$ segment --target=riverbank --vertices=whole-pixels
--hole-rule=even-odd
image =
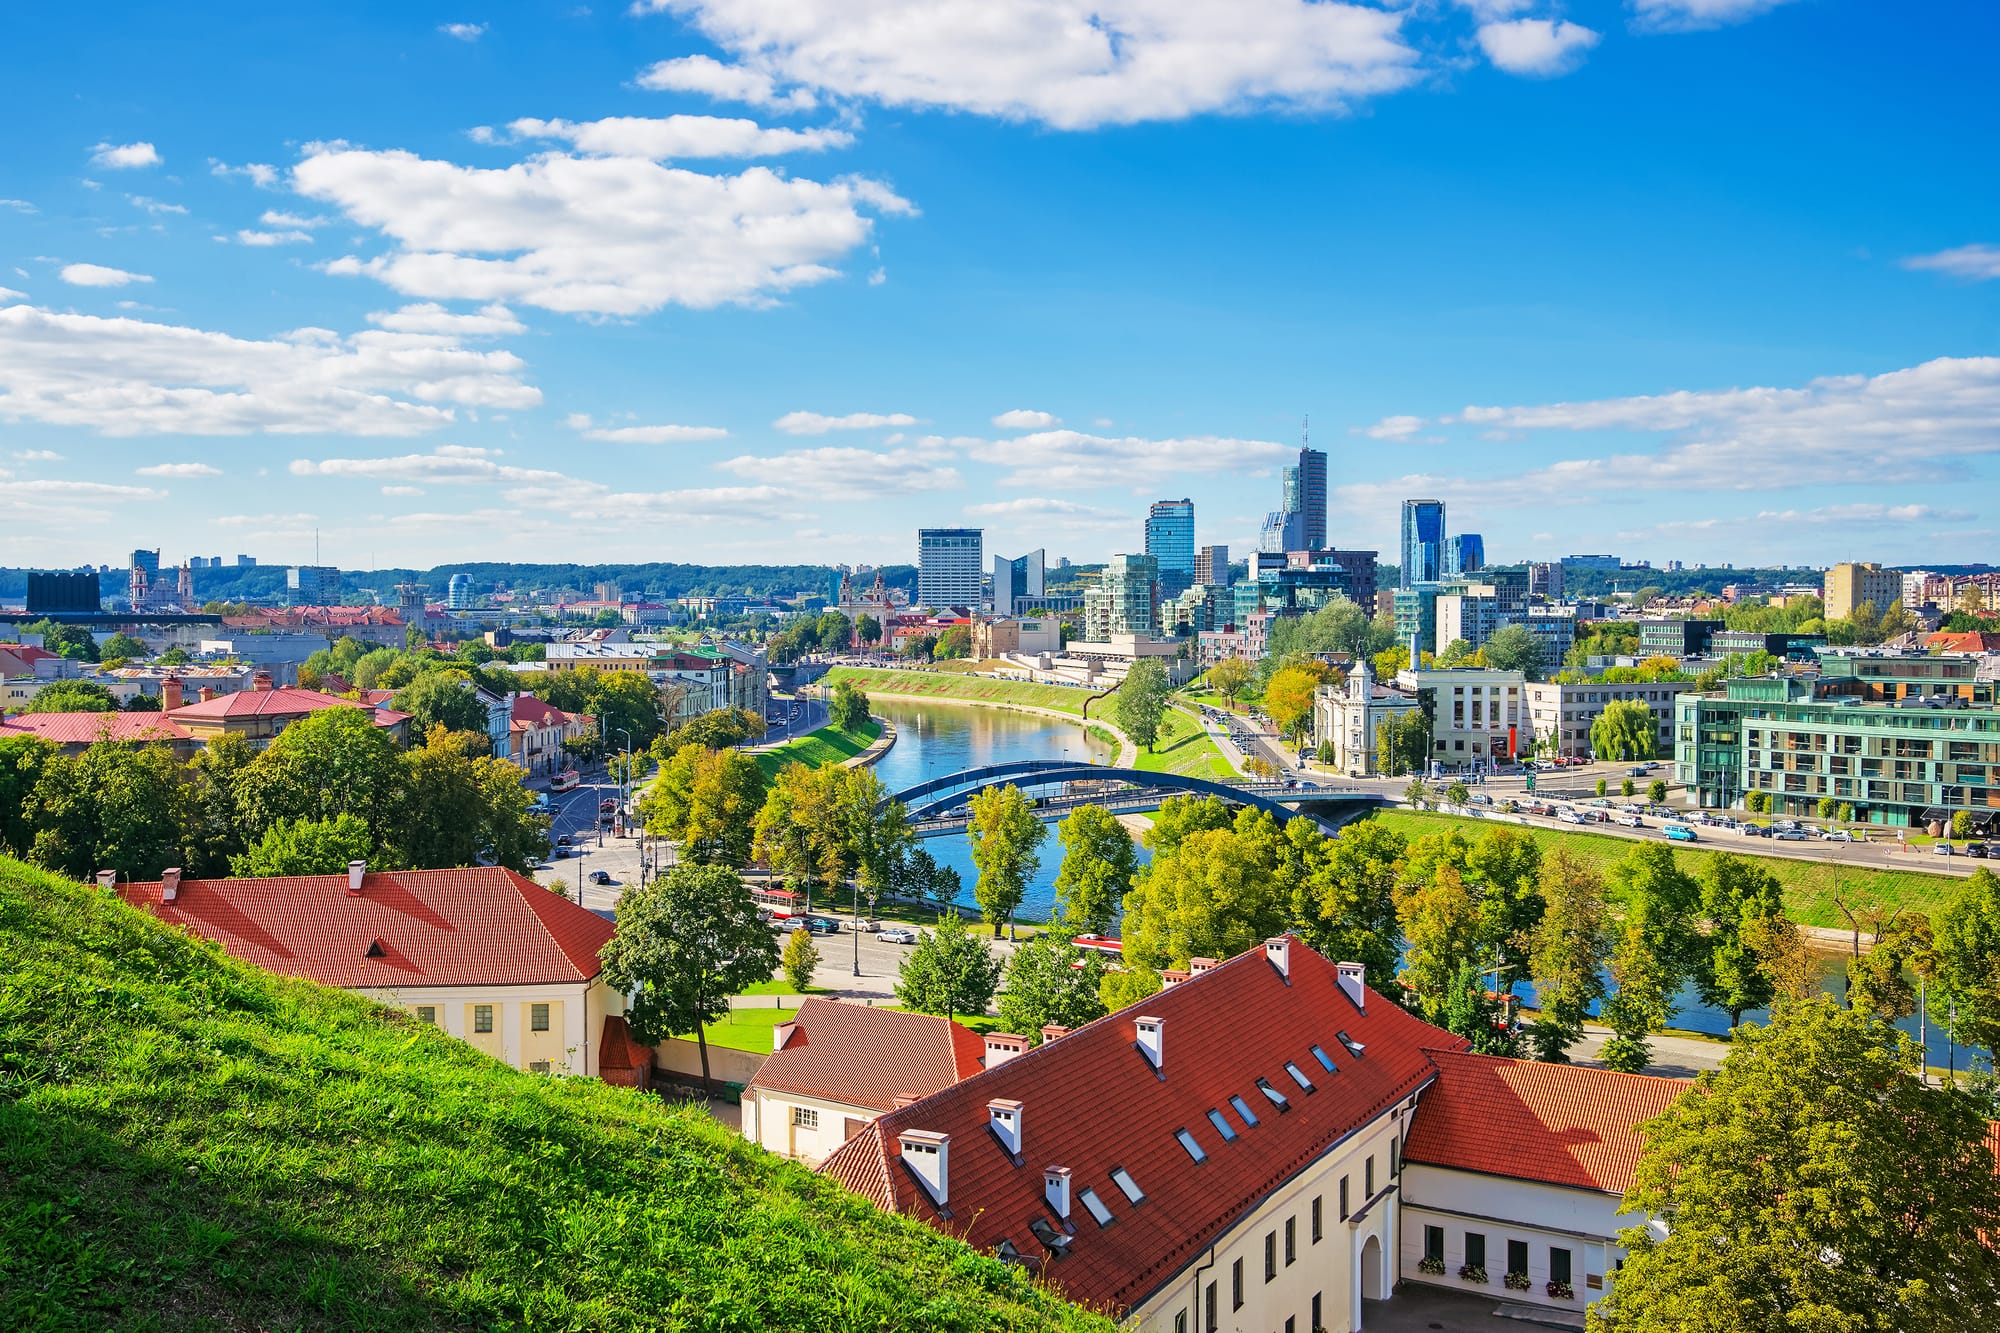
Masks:
[[[1700,875],[1708,859],[1725,851],[1750,861],[1769,871],[1782,886],[1787,913],[1822,943],[1845,948],[1852,939],[1837,903],[1870,904],[1934,914],[1954,897],[1963,881],[1957,877],[1913,871],[1875,869],[1822,861],[1770,857],[1734,847],[1725,849],[1679,846],[1673,850],[1677,861],[1692,874]],[[1606,873],[1641,843],[1608,835],[1508,823],[1537,842],[1545,853],[1560,846],[1600,873]],[[1497,826],[1490,821],[1437,813],[1400,809],[1379,811],[1371,817],[1411,838],[1456,828],[1472,839]]]
[[[1074,725],[1083,721],[1079,713],[1015,702],[961,697],[938,694],[908,694],[865,688],[870,700],[916,704],[941,704],[980,707],[1044,717]],[[1117,767],[1139,767],[1140,749],[1124,732],[1109,721],[1093,716],[1088,722],[1088,729],[1109,738],[1118,748]],[[913,675],[921,673],[874,673]],[[988,682],[1002,685],[1008,682]]]
[[[814,687],[830,692],[843,679],[853,679],[871,698],[880,693],[922,702],[936,701],[1007,705],[1075,718],[1081,717],[1086,703],[1095,697],[1096,692],[1086,688],[1036,684],[946,671],[848,667],[832,667]]]
[[[873,718],[863,727],[850,732],[830,725],[768,749],[754,752],[753,759],[768,778],[774,776],[789,763],[799,762],[813,768],[835,763],[846,764],[870,761],[865,758],[872,750],[877,760],[887,747],[876,749],[884,734],[886,724]],[[893,742],[893,728],[888,728],[889,737]]]

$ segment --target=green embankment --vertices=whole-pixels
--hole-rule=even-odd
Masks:
[[[881,723],[871,720],[859,731],[846,731],[832,726],[824,727],[754,756],[755,761],[768,777],[773,776],[788,763],[799,762],[813,768],[843,762],[864,752],[881,734]]]
[[[867,694],[892,694],[981,703],[1012,704],[1080,715],[1085,701],[1095,693],[1089,689],[1011,681],[946,672],[836,667],[830,669],[821,683],[830,690],[842,679],[854,679]]]
[[[1222,781],[1237,777],[1198,719],[1192,714],[1170,707],[1162,717],[1158,739],[1153,752],[1140,751],[1136,766],[1143,771],[1165,772]]]
[[[883,1215],[824,1180],[755,1149],[701,1114],[626,1089],[515,1072],[428,1026],[346,994],[261,973],[82,886],[0,859],[0,1328],[11,1330],[353,1329],[392,1330],[1110,1329],[1110,1325],[1035,1288],[1021,1273],[909,1220]]]
[[[1955,877],[1915,871],[1890,870],[1820,861],[1761,856],[1751,850],[1754,844],[1731,833],[1701,834],[1703,842],[1696,847],[1675,846],[1675,855],[1686,870],[1699,875],[1707,858],[1724,851],[1744,856],[1770,871],[1783,887],[1788,914],[1803,925],[1840,929],[1849,926],[1836,907],[1836,896],[1852,904],[1873,903],[1933,914],[1952,898],[1962,881]],[[1639,845],[1634,840],[1601,834],[1486,821],[1433,813],[1388,809],[1372,816],[1411,838],[1457,826],[1470,839],[1496,827],[1518,829],[1532,836],[1547,851],[1559,845],[1602,873]]]

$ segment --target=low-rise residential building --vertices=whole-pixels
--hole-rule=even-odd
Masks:
[[[189,732],[158,712],[54,712],[10,714],[0,707],[0,738],[30,735],[57,747],[66,754],[77,754],[102,740],[125,744],[166,744],[184,761],[202,746]]]
[[[1313,737],[1316,745],[1333,747],[1331,757],[1322,756],[1336,771],[1358,777],[1378,774],[1377,727],[1419,708],[1415,694],[1377,683],[1370,663],[1365,659],[1357,663],[1343,683],[1321,685],[1315,692]]]
[[[351,991],[402,1010],[509,1064],[530,1071],[598,1076],[608,1035],[624,1054],[623,996],[604,983],[598,954],[614,933],[609,921],[511,871],[497,867],[377,872],[356,861],[343,875],[199,880],[169,869],[161,881],[117,885],[119,897],[160,919],[220,945],[230,956],[267,970]]]
[[[1432,718],[1432,760],[1435,765],[1453,767],[1469,766],[1476,770],[1510,761],[1525,750],[1530,725],[1523,672],[1485,668],[1453,668],[1399,672],[1397,684],[1418,698]]]
[[[0,644],[0,678],[15,677],[32,677],[36,675],[36,662],[58,659],[60,655],[38,646],[15,643]]]
[[[254,749],[262,749],[289,724],[313,713],[332,708],[364,708],[377,726],[389,732],[398,744],[408,745],[411,715],[382,706],[374,706],[311,690],[273,687],[269,674],[258,672],[252,688],[165,710],[162,715],[185,729],[197,741],[203,744],[225,733],[242,735]]]
[[[564,742],[596,735],[596,720],[591,715],[567,713],[530,694],[511,695],[508,759],[530,775],[545,775],[569,766],[572,761]]]
[[[1636,621],[1643,656],[1669,656],[1677,659],[1706,655],[1711,651],[1714,635],[1727,627],[1721,620],[1654,618]]]
[[[1749,655],[1762,651],[1780,659],[1807,660],[1814,656],[1818,650],[1826,646],[1825,636],[1785,632],[1770,633],[1721,629],[1711,634],[1709,654],[1714,656]]]
[[[747,1139],[782,1155],[816,1165],[879,1116],[977,1073],[985,1066],[986,1040],[960,1023],[943,1018],[822,999],[806,999],[793,1020],[774,1028],[773,1052],[743,1090],[742,1131]]]
[[[1693,687],[1691,682],[1608,682],[1600,678],[1575,682],[1542,681],[1525,684],[1530,736],[1525,736],[1523,746],[1551,756],[1587,758],[1591,756],[1590,728],[1607,707],[1614,702],[1643,702],[1655,714],[1655,754],[1665,757],[1673,753],[1674,706],[1679,696]]]
[[[1057,653],[1061,651],[1060,622],[1052,617],[976,620],[972,627],[972,652],[975,659],[988,660],[1019,654]]]

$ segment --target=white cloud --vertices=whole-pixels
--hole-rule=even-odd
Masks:
[[[162,160],[154,146],[148,142],[139,142],[123,145],[118,145],[102,142],[92,147],[92,165],[110,169],[134,169],[159,165]]]
[[[1459,6],[1471,12],[1474,18],[1481,22],[1508,18],[1534,7],[1539,0],[1455,0]]]
[[[152,283],[152,277],[115,268],[86,263],[76,263],[64,266],[59,273],[61,280],[72,285],[91,287],[120,287],[133,283]]]
[[[8,198],[0,198],[0,208],[6,208],[24,214],[35,214],[39,211],[34,204],[28,201]]]
[[[1927,255],[1908,257],[1901,262],[1906,269],[1938,271],[1972,281],[2000,279],[2000,245],[1971,244]]]
[[[969,516],[1002,518],[1017,517],[1115,518],[1123,521],[1128,517],[1115,511],[1084,505],[1076,502],[1052,498],[1024,498],[967,505],[964,512]]]
[[[454,406],[520,409],[540,402],[539,391],[521,381],[522,361],[506,351],[465,349],[440,338],[371,330],[345,336],[309,327],[261,342],[179,325],[61,313],[21,305],[0,309],[0,421],[28,420],[89,429],[114,437],[166,433],[201,435],[332,433],[376,436],[421,434],[455,422]]]
[[[1191,437],[1159,440],[1135,437],[1112,438],[1068,430],[1049,430],[998,441],[972,441],[965,445],[971,457],[1007,470],[1004,484],[1069,489],[1117,487],[1146,491],[1179,484],[1191,475],[1236,472],[1248,467],[1295,459],[1297,449],[1269,442],[1213,437]]]
[[[385,485],[380,488],[382,495],[396,497],[405,497],[422,496],[427,492],[421,487],[406,485]]]
[[[1003,429],[1016,430],[1030,430],[1054,427],[1061,424],[1059,418],[1047,412],[1025,409],[1013,409],[992,417],[992,424]]]
[[[11,300],[26,300],[26,294],[10,288],[0,287],[0,301]]]
[[[244,229],[235,232],[235,239],[239,244],[255,247],[271,247],[290,244],[311,243],[314,239],[311,234],[303,230],[265,231]]]
[[[215,159],[209,159],[212,174],[218,177],[243,176],[260,188],[272,188],[278,183],[278,170],[269,164],[253,163],[233,166]]]
[[[145,196],[129,195],[127,200],[134,206],[154,215],[170,214],[185,215],[189,212],[184,206],[157,200]]]
[[[569,483],[570,479],[554,471],[525,468],[497,461],[496,452],[482,447],[440,446],[429,453],[367,458],[294,459],[288,467],[293,475],[349,478],[365,480],[420,481],[438,484],[480,484],[549,485]]]
[[[369,275],[408,295],[438,299],[505,300],[576,314],[640,315],[673,303],[693,308],[767,303],[784,292],[836,276],[832,262],[867,242],[874,223],[861,212],[910,213],[912,207],[880,183],[852,177],[821,183],[754,167],[736,175],[708,175],[628,157],[598,158],[547,154],[504,169],[472,169],[399,151],[369,151],[325,144],[312,149],[292,174],[299,193],[340,207],[352,221],[385,232],[399,248],[376,258],[349,256],[327,264],[328,273]]]
[[[1406,440],[1413,436],[1426,425],[1426,421],[1422,417],[1406,415],[1393,415],[1384,418],[1371,427],[1359,428],[1357,432],[1371,438],[1385,440]]]
[[[260,216],[260,222],[270,228],[286,230],[311,230],[327,225],[329,219],[319,215],[305,216],[283,211],[267,210]]]
[[[144,466],[136,469],[136,475],[160,478],[203,478],[223,475],[221,469],[208,464],[193,462],[189,463],[166,463]]]
[[[805,411],[793,411],[773,421],[774,427],[784,433],[794,435],[821,435],[835,430],[866,429],[919,424],[919,419],[904,413],[881,414],[871,413],[854,413],[838,417]]]
[[[585,438],[613,443],[648,444],[691,443],[727,438],[729,431],[719,427],[671,425],[612,427],[595,426],[590,415],[578,413],[565,418],[565,424]]]
[[[638,7],[682,16],[740,61],[737,67],[668,70],[657,87],[751,79],[895,105],[943,107],[1074,129],[1273,107],[1304,110],[1335,109],[1412,84],[1421,77],[1419,54],[1400,34],[1404,14],[1333,0],[1236,0],[1229,4],[1180,3],[1176,0],[1025,0],[988,5],[973,0],[849,0],[839,5],[802,5],[789,0],[640,0]]]
[[[716,463],[716,469],[749,478],[776,481],[800,498],[855,500],[956,489],[963,484],[959,472],[936,454],[922,449],[870,450],[839,445],[790,451],[775,457],[741,456]]]
[[[507,128],[515,137],[566,141],[585,154],[661,160],[681,158],[758,157],[845,147],[853,143],[853,134],[832,127],[801,130],[765,127],[749,119],[677,114],[664,118],[616,117],[587,122],[525,118],[512,121]]]
[[[526,328],[505,305],[489,304],[475,314],[454,313],[438,303],[418,303],[404,306],[393,312],[371,312],[367,317],[370,323],[397,333],[434,335],[455,339],[524,333]]]
[[[1479,45],[1494,66],[1508,73],[1535,77],[1553,77],[1572,72],[1581,62],[1584,54],[1601,40],[1595,31],[1567,21],[1529,18],[1482,23],[1476,34]]]
[[[15,451],[12,456],[19,461],[61,461],[64,456],[54,451],[42,449]]]
[[[810,90],[796,89],[780,94],[771,76],[740,66],[727,65],[703,54],[656,62],[637,77],[638,86],[656,91],[677,91],[698,93],[715,99],[783,109],[810,110],[818,104]]]
[[[465,23],[461,22],[438,25],[438,32],[464,42],[476,42],[488,29],[488,25],[481,23]]]
[[[1791,2],[1791,0],[1631,0],[1635,12],[1634,25],[1643,31],[1680,32],[1714,28],[1747,21]]]

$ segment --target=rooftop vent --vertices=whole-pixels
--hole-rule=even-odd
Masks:
[[[1281,978],[1290,984],[1289,969],[1289,937],[1281,936],[1266,941],[1265,947],[1266,957]]]
[[[906,1130],[899,1133],[899,1147],[901,1159],[917,1178],[934,1204],[944,1210],[948,1201],[950,1135],[931,1131]]]
[[[177,900],[183,874],[182,867],[166,868],[162,873],[162,887],[161,902],[171,903]]]
[[[1026,1052],[1028,1045],[1026,1038],[1018,1034],[992,1033],[985,1037],[985,1066],[989,1071]]]
[[[1337,978],[1339,986],[1357,1008],[1365,1012],[1365,966],[1357,962],[1339,962],[1337,966]]]
[[[1153,1016],[1140,1016],[1135,1019],[1135,1041],[1141,1051],[1155,1070],[1163,1072],[1163,1020]]]
[[[348,878],[347,893],[352,896],[360,896],[363,891],[363,882],[366,871],[366,862],[362,860],[356,860],[348,862]]]
[[[1017,1159],[1016,1165],[1022,1152],[1024,1104],[1017,1100],[993,1100],[988,1102],[989,1120],[987,1124],[1009,1155]]]
[[[115,891],[118,871],[114,870],[104,870],[96,873],[95,879],[99,888],[107,893]]]
[[[1069,1168],[1058,1166],[1049,1166],[1044,1171],[1044,1189],[1045,1199],[1056,1216],[1066,1221],[1070,1217],[1071,1203],[1071,1183],[1072,1173]]]
[[[1163,970],[1160,974],[1163,989],[1172,987],[1190,979],[1192,974],[1186,970]]]

